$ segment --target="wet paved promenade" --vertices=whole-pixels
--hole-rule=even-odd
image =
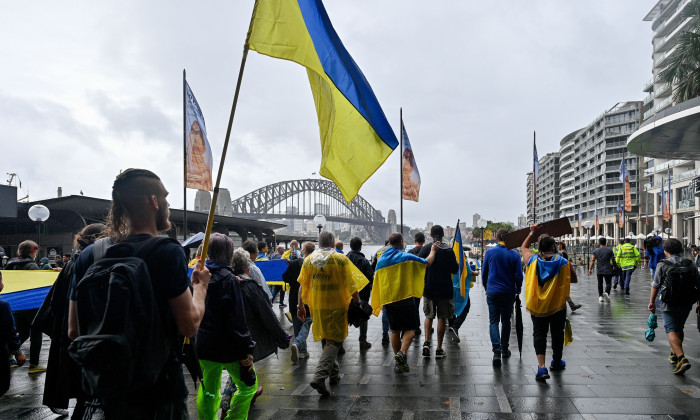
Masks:
[[[441,360],[425,359],[419,354],[422,339],[415,342],[408,355],[411,373],[400,375],[393,372],[393,355],[390,348],[381,346],[381,321],[372,317],[368,338],[374,347],[361,353],[358,348],[358,330],[352,327],[345,345],[347,352],[340,360],[342,377],[340,384],[331,386],[332,397],[322,398],[309,386],[320,352],[320,343],[309,342],[310,359],[291,364],[288,350],[255,365],[265,390],[251,411],[251,419],[318,418],[405,419],[470,419],[495,418],[512,419],[551,418],[557,419],[700,418],[700,337],[694,312],[689,318],[686,328],[685,352],[693,366],[684,376],[674,376],[668,359],[669,349],[661,319],[655,343],[645,341],[650,270],[639,269],[634,273],[630,297],[613,290],[610,304],[598,303],[595,276],[588,277],[579,270],[580,283],[572,285],[572,297],[582,308],[570,315],[575,341],[563,351],[567,366],[566,371],[550,373],[552,377],[546,384],[535,382],[536,362],[531,336],[532,324],[528,313],[524,312],[525,333],[522,359],[518,356],[515,335],[511,339],[512,356],[497,370],[491,366],[491,347],[488,335],[488,315],[483,288],[479,284],[473,291],[471,312],[460,333],[461,344],[446,341],[447,358]],[[0,419],[20,418],[35,419],[58,418],[40,404],[44,374],[28,376],[26,367],[14,369],[11,389],[0,401]],[[42,360],[48,356],[48,340],[42,352]],[[280,319],[291,331],[291,325],[280,312]],[[190,404],[193,419],[196,411],[191,395]]]

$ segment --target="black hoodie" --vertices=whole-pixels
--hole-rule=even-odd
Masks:
[[[33,258],[14,258],[10,260],[5,268],[7,270],[40,270],[38,265]]]

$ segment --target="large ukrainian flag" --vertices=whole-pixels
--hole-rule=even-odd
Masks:
[[[362,184],[379,168],[398,145],[398,141],[368,82],[338,37],[320,0],[257,0],[247,43],[250,49],[269,56],[293,61],[306,67],[317,111],[322,148],[321,175],[334,181],[348,203],[357,195]]]
[[[425,273],[427,266],[426,260],[393,247],[386,250],[379,258],[376,266],[370,302],[374,315],[378,316],[383,305],[400,301],[412,297],[420,298],[423,294]]]
[[[5,287],[0,297],[4,300],[10,303],[13,311],[35,309],[40,307],[60,272],[49,270],[3,270],[3,280]]]
[[[459,316],[467,305],[472,273],[469,265],[467,261],[465,261],[461,233],[458,225],[457,225],[453,247],[453,251],[459,263],[459,269],[457,273],[453,275],[453,280],[455,315]]]

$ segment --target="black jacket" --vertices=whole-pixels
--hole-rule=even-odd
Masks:
[[[12,258],[7,264],[5,268],[7,270],[39,270],[39,267],[35,260],[31,258]]]
[[[222,267],[206,264],[212,274],[207,292],[205,314],[196,336],[197,353],[200,359],[223,363],[230,363],[245,359],[248,354],[254,354],[255,343],[252,338],[247,322],[246,314],[240,283],[230,267]]]
[[[289,262],[287,270],[283,273],[282,278],[284,282],[289,284],[289,303],[290,313],[294,316],[296,316],[298,307],[298,296],[300,285],[298,282],[298,278],[303,264],[304,258],[298,258]],[[310,314],[307,306],[305,305],[307,309],[307,314]]]
[[[369,281],[369,282],[359,293],[361,299],[365,301],[369,301],[372,288],[373,284],[374,270],[371,265],[369,261],[365,258],[364,254],[358,251],[351,251],[346,255],[351,261],[363,274]]]
[[[276,316],[272,309],[271,303],[269,298],[260,285],[250,278],[245,277],[241,277],[240,286],[245,308],[245,315],[252,338],[255,342],[255,347],[253,353],[254,361],[256,362],[263,359],[276,352],[278,347],[284,349],[289,346],[289,341]]]
[[[429,299],[438,300],[453,299],[454,295],[452,279],[452,275],[458,272],[459,268],[459,264],[451,247],[443,242],[437,250],[435,256],[433,263],[426,269],[425,280],[424,297]],[[423,246],[418,256],[422,258],[428,258],[433,244],[430,243]]]

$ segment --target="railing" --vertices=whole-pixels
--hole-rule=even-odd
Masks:
[[[654,93],[655,97],[659,97],[663,94],[670,89],[671,85],[669,83],[665,83],[661,85],[660,85],[659,89],[655,92]]]
[[[655,112],[656,111],[655,108],[652,108],[648,110],[643,114],[643,119],[645,120],[652,116]]]
[[[657,112],[661,110],[671,103],[673,98],[674,97],[670,96],[669,97],[654,107],[655,112]]]
[[[678,160],[671,160],[669,161],[644,170],[644,175],[646,176],[651,175],[657,172],[677,166],[680,166],[686,164],[694,162],[690,160],[682,160],[676,159]]]
[[[656,67],[672,54],[677,48],[677,46],[675,46],[661,56],[656,59],[654,59],[653,63],[654,67]]]
[[[647,105],[653,99],[655,95],[653,91],[652,93],[651,93],[645,97],[643,101],[643,105]]]
[[[685,172],[677,175],[671,176],[671,182],[672,184],[690,179],[700,175],[700,169],[696,169],[694,170]],[[668,177],[663,179],[655,179],[654,183],[649,183],[645,184],[645,189],[648,189],[660,187],[662,182],[664,182],[664,186],[666,186],[668,181],[667,182]],[[662,178],[660,177],[654,177],[657,178]]]

